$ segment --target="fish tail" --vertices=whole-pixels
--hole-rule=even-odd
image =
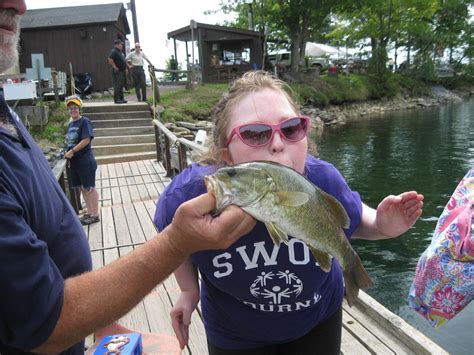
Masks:
[[[358,255],[354,252],[351,263],[346,267],[343,273],[344,275],[346,299],[350,307],[354,303],[358,296],[359,289],[363,289],[371,287],[373,283],[363,265]]]

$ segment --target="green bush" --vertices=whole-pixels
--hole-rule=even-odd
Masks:
[[[396,96],[399,92],[399,86],[395,77],[390,73],[382,75],[368,75],[368,82],[369,86],[370,98],[375,100],[383,98],[392,98]]]
[[[295,94],[295,98],[299,105],[306,105],[310,104],[319,107],[326,107],[329,103],[329,99],[319,90],[312,86],[305,84],[292,84],[291,87]]]

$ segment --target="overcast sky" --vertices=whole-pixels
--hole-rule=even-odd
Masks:
[[[231,18],[221,13],[210,15],[203,15],[204,11],[209,10],[219,10],[219,0],[174,0],[170,1],[156,0],[135,0],[137,15],[139,34],[142,49],[153,64],[158,68],[164,68],[166,59],[173,53],[173,41],[167,39],[167,33],[185,26],[189,25],[191,19],[201,23],[216,24],[223,24],[224,20]],[[30,9],[76,6],[112,3],[120,3],[120,0],[64,0],[60,1],[54,0],[26,0],[27,8]],[[181,63],[185,61],[185,43],[177,41],[178,51],[178,59]],[[133,33],[133,23],[131,17],[131,12],[127,11],[128,20],[131,32],[127,37],[133,47],[134,42]],[[126,2],[123,2],[126,9],[127,7]],[[191,55],[191,49],[189,46],[189,52]]]

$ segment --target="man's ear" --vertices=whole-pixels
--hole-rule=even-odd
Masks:
[[[233,160],[231,156],[230,152],[228,148],[222,148],[220,154],[221,156],[221,160],[227,164],[228,165],[232,165],[233,161]]]

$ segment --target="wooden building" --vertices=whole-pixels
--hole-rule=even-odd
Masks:
[[[71,62],[74,74],[88,73],[92,74],[93,91],[101,91],[112,87],[112,80],[109,66],[106,60],[112,48],[115,39],[126,40],[126,35],[131,33],[126,15],[126,11],[122,3],[108,4],[28,10],[21,20],[20,59],[20,70],[24,73],[26,68],[32,68],[31,53],[44,53],[44,65],[70,74],[69,64]]]
[[[199,23],[193,21],[190,25],[168,33],[168,39],[174,39],[175,56],[176,58],[176,40],[186,42],[187,63],[191,63],[190,54],[190,48],[188,48],[188,41],[193,46],[193,41],[197,41],[198,53],[194,53],[195,57],[199,61],[202,79],[203,82],[225,82],[241,75],[248,70],[257,69],[261,69],[263,64],[263,44],[264,34],[256,31]]]

